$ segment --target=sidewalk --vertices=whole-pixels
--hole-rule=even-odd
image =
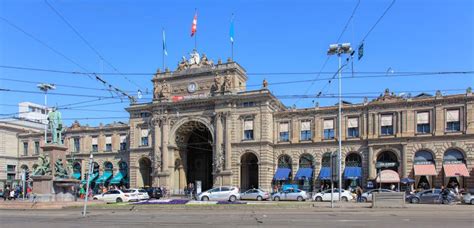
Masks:
[[[8,200],[6,201],[0,200],[0,210],[11,209],[62,209],[70,207],[76,207],[81,206],[84,204],[84,200],[80,200],[73,202],[38,202],[34,203],[28,200],[23,201],[23,200],[18,199],[16,200]],[[88,205],[92,205],[105,204],[104,202],[98,201],[90,201],[89,200]]]

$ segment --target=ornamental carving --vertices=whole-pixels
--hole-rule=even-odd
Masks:
[[[393,102],[400,101],[404,100],[404,98],[396,95],[395,93],[389,91],[388,87],[383,94],[382,94],[372,102]]]
[[[189,59],[187,59],[184,55],[182,58],[180,62],[179,62],[176,70],[177,72],[193,68],[204,67],[213,67],[214,65],[213,61],[208,59],[206,55],[203,52],[202,56],[195,50],[189,54]]]
[[[159,99],[163,98],[167,99],[170,97],[171,93],[171,89],[170,85],[165,81],[167,80],[164,80],[160,83],[157,81],[154,82],[153,98],[155,99]]]

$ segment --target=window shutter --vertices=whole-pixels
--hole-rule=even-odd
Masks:
[[[357,128],[358,126],[358,118],[354,117],[356,118],[349,118],[348,121],[348,128]]]
[[[311,121],[302,121],[301,124],[301,131],[310,131],[311,129]]]
[[[324,129],[333,129],[334,121],[335,120],[332,119],[328,120],[324,120],[323,127],[324,125]]]
[[[253,130],[253,120],[245,120],[244,123],[244,130]]]
[[[126,141],[126,135],[120,135],[120,143],[125,143]]]
[[[106,136],[106,144],[111,144],[112,142],[112,137],[110,136]]]
[[[288,132],[289,127],[288,124],[289,123],[280,123],[280,132]]]
[[[420,124],[429,124],[429,112],[418,112],[417,115],[417,123]]]
[[[457,109],[455,110],[447,110],[446,115],[447,119],[446,117],[446,122],[455,122],[459,121],[459,110]]]
[[[381,118],[381,126],[392,126],[393,124],[392,119],[392,115],[382,115]]]
[[[149,134],[149,130],[147,129],[141,129],[141,137],[148,137]]]
[[[92,143],[93,145],[97,145],[98,143],[98,138],[96,137],[92,137]]]

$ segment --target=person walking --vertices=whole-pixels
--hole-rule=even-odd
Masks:
[[[10,192],[10,199],[16,200],[15,196],[15,192],[16,191],[12,190]]]
[[[80,191],[79,189],[79,194],[81,199],[84,199],[85,195],[85,191],[84,186],[81,186]]]
[[[3,197],[5,202],[8,198],[9,200],[10,194],[10,190],[8,186],[7,186],[4,191]]]
[[[363,191],[361,187],[359,186],[357,186],[356,191],[357,198],[357,202],[362,202],[362,197]]]

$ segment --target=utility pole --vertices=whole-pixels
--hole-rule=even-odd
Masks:
[[[90,182],[90,177],[92,173],[93,169],[93,154],[91,153],[89,158],[89,168],[87,178],[86,188],[86,192],[84,204],[83,209],[83,217],[85,217],[87,212],[87,205],[89,192]]]
[[[45,111],[46,115],[48,115],[47,98],[47,94],[48,90],[52,90],[56,89],[55,85],[54,84],[42,83],[41,84],[37,84],[37,86],[40,90],[44,92],[44,105],[46,110]],[[44,135],[45,145],[47,142],[47,125],[48,124],[44,124]],[[47,123],[47,121],[45,122]]]
[[[350,43],[343,43],[341,44],[331,44],[327,53],[328,55],[332,55],[336,54],[338,57],[338,77],[339,91],[338,114],[338,171],[338,184],[339,192],[338,196],[340,202],[341,199],[342,176],[342,157],[341,153],[342,149],[342,81],[341,77],[342,75],[342,71],[341,54],[348,54],[352,53],[352,49]]]

